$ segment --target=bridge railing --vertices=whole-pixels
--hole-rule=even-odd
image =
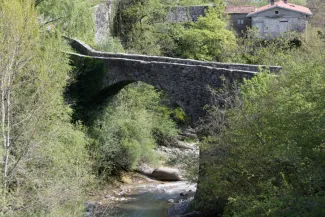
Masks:
[[[229,69],[232,70],[238,70],[255,72],[259,72],[263,70],[270,70],[271,73],[276,73],[280,71],[283,67],[275,66],[256,65],[231,63],[210,62],[187,59],[175,58],[159,56],[152,56],[136,54],[113,53],[97,51],[92,48],[88,45],[76,39],[71,38],[67,37],[64,37],[77,52],[84,55],[91,56],[101,57],[118,58],[130,59],[139,60],[150,62],[164,62],[181,64],[188,65],[200,65],[209,67]]]

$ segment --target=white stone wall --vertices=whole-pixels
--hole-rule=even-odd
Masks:
[[[191,21],[189,16],[188,7],[172,7],[167,15],[167,20],[170,22],[187,22]]]
[[[209,6],[207,5],[201,5],[203,6],[197,5],[199,6],[188,6],[190,7],[182,6],[172,7],[169,11],[167,15],[167,21],[170,22],[176,23],[179,22],[186,22],[197,21],[198,17],[203,16],[205,16],[205,10],[207,10]],[[209,5],[212,6],[214,5]]]
[[[258,28],[260,31],[260,36],[265,36],[274,37],[279,35],[284,32],[293,31],[302,32],[306,29],[307,23],[307,19],[306,15],[301,13],[277,8],[271,10],[260,13],[252,17],[252,26]],[[274,13],[278,10],[278,14]]]
[[[95,24],[95,43],[98,43],[106,38],[110,35],[110,24],[112,23],[113,15],[113,1],[115,0],[107,0],[106,2],[98,5],[93,8],[94,12],[93,12]]]
[[[110,25],[112,24],[114,16],[114,8],[113,10],[115,0],[106,0],[104,3],[97,5],[93,8],[93,13],[95,24],[95,43],[98,43],[110,35]],[[204,6],[176,7],[171,8],[167,15],[167,22],[185,22],[196,21],[199,16],[205,16],[205,10],[209,7],[205,4]]]

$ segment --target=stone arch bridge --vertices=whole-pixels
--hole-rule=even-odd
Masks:
[[[213,97],[210,88],[221,88],[224,82],[232,82],[236,81],[241,82],[244,78],[248,79],[255,75],[263,68],[267,68],[272,72],[277,72],[281,70],[281,67],[269,67],[256,65],[238,64],[233,64],[214,62],[208,62],[185,59],[143,55],[110,53],[97,51],[85,44],[77,40],[68,38],[68,40],[75,52],[69,52],[71,59],[71,63],[79,73],[77,81],[79,88],[78,92],[82,93],[83,100],[89,100],[100,101],[108,96],[116,94],[120,90],[127,85],[136,81],[142,81],[166,92],[171,101],[180,106],[191,119],[192,123],[194,123],[205,114],[203,107],[213,102]]]

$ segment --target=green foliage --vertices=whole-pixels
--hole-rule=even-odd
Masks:
[[[244,38],[237,38],[237,50],[227,50],[224,55],[232,59],[233,62],[247,63],[248,64],[282,65],[285,59],[290,57],[292,53],[296,48],[294,41],[303,40],[299,34],[291,32],[283,36],[272,39],[259,38],[257,29],[249,29],[246,34]]]
[[[321,29],[324,33],[325,27],[325,19],[323,15],[323,11],[325,10],[325,2],[321,0],[308,0],[307,3],[307,7],[312,11],[313,15],[308,22],[310,26],[321,28]]]
[[[205,202],[197,205],[204,210],[213,210],[215,206],[219,206],[218,214],[224,216],[321,216],[325,211],[323,205],[325,201],[324,194],[325,157],[323,137],[325,132],[324,123],[324,90],[325,78],[324,55],[323,51],[325,42],[311,31],[310,41],[304,41],[300,48],[282,49],[278,54],[270,50],[270,59],[261,59],[264,63],[278,61],[284,68],[281,74],[276,76],[265,72],[247,81],[240,88],[240,93],[235,94],[229,102],[228,109],[224,111],[216,110],[211,121],[215,124],[216,135],[207,139],[204,146],[210,153],[204,160],[201,170],[205,176],[201,181],[201,200]],[[275,47],[282,48],[277,43]]]
[[[291,32],[287,33],[282,37],[278,37],[271,40],[262,39],[257,36],[257,30],[249,30],[245,38],[241,38],[237,40],[238,44],[236,52],[232,51],[227,51],[225,55],[232,59],[234,62],[238,62],[251,64],[270,65],[280,65],[286,69],[292,66],[287,64],[288,61],[292,63],[300,64],[304,63],[309,56],[317,57],[322,54],[322,50],[324,47],[324,43],[318,28],[310,28],[307,32],[302,34]]]
[[[97,48],[98,50],[103,51],[117,53],[123,53],[125,52],[123,47],[119,39],[117,38],[111,37],[107,37],[106,39],[98,43],[95,47],[95,49]]]
[[[190,28],[184,29],[179,40],[176,50],[177,55],[184,58],[187,58],[203,60],[215,60],[219,61],[223,59],[223,55],[222,55],[225,50],[231,50],[236,48],[236,40],[235,35],[233,32],[226,29],[227,23],[223,18],[224,6],[219,2],[218,6],[209,8],[205,17],[199,17],[198,21],[194,23],[191,23]]]
[[[167,14],[167,9],[166,5],[172,5],[172,1],[150,0],[128,0],[126,1],[121,1],[117,3],[117,10],[114,22],[114,35],[121,38],[127,50],[131,52],[135,52],[145,54],[160,55],[159,35],[158,30],[156,25],[164,22]]]
[[[180,23],[158,23],[160,24],[156,24],[158,41],[160,49],[161,54],[165,56],[175,57],[176,55],[175,51],[178,45],[178,42],[182,36],[182,34],[184,30],[184,25]]]
[[[231,31],[227,30],[227,21],[224,15],[224,5],[221,0],[207,1],[182,1],[178,3],[182,5],[215,3],[215,6],[210,8],[205,17],[200,17],[198,21],[194,23],[166,23],[167,14],[171,7],[176,6],[176,2],[157,0],[147,0],[143,1],[137,0],[129,0],[127,1],[119,2],[117,6],[117,10],[114,22],[114,35],[121,38],[124,46],[128,52],[155,55],[163,55],[204,60],[226,60],[223,54],[225,50],[232,50],[236,48],[236,41],[235,34]]]
[[[182,121],[182,122],[186,120],[186,115],[184,111],[179,107],[178,107],[174,110],[175,118],[176,120],[181,121]]]
[[[90,2],[89,0],[36,0],[35,5],[37,10],[41,16],[41,24],[45,26],[49,29],[57,29],[61,31],[64,35],[74,37],[81,39],[85,41],[92,42],[94,35],[94,22],[93,20]]]
[[[89,165],[87,154],[85,147],[88,141],[81,126],[70,124],[71,109],[63,102],[63,94],[70,70],[69,59],[62,51],[65,47],[58,32],[50,33],[39,29],[38,16],[31,1],[11,0],[2,0],[0,4],[0,38],[2,42],[0,46],[0,54],[1,58],[0,65],[1,70],[0,77],[1,82],[0,91],[2,109],[0,113],[1,121],[1,171],[0,189],[1,195],[0,216],[79,216],[83,211],[83,203],[84,189],[92,178],[88,175]]]
[[[153,134],[154,131],[158,131],[165,136],[174,136],[177,132],[175,125],[169,118],[169,113],[165,112],[166,108],[160,105],[160,94],[151,86],[141,83],[137,83],[128,86],[112,99],[108,103],[100,114],[98,114],[91,128],[90,133],[94,139],[94,144],[90,147],[94,156],[97,160],[95,164],[96,169],[103,178],[107,178],[107,176],[121,172],[123,170],[128,170],[133,169],[137,166],[139,162],[145,162],[149,163],[156,157],[152,154],[156,144]]]

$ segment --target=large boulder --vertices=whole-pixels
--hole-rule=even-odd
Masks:
[[[182,179],[180,175],[180,174],[179,170],[171,168],[161,167],[163,168],[158,168],[153,171],[151,175],[154,178],[161,181],[181,181]]]
[[[140,163],[137,168],[136,170],[137,172],[146,176],[151,176],[151,175],[154,170],[154,169],[147,165],[148,164]]]

